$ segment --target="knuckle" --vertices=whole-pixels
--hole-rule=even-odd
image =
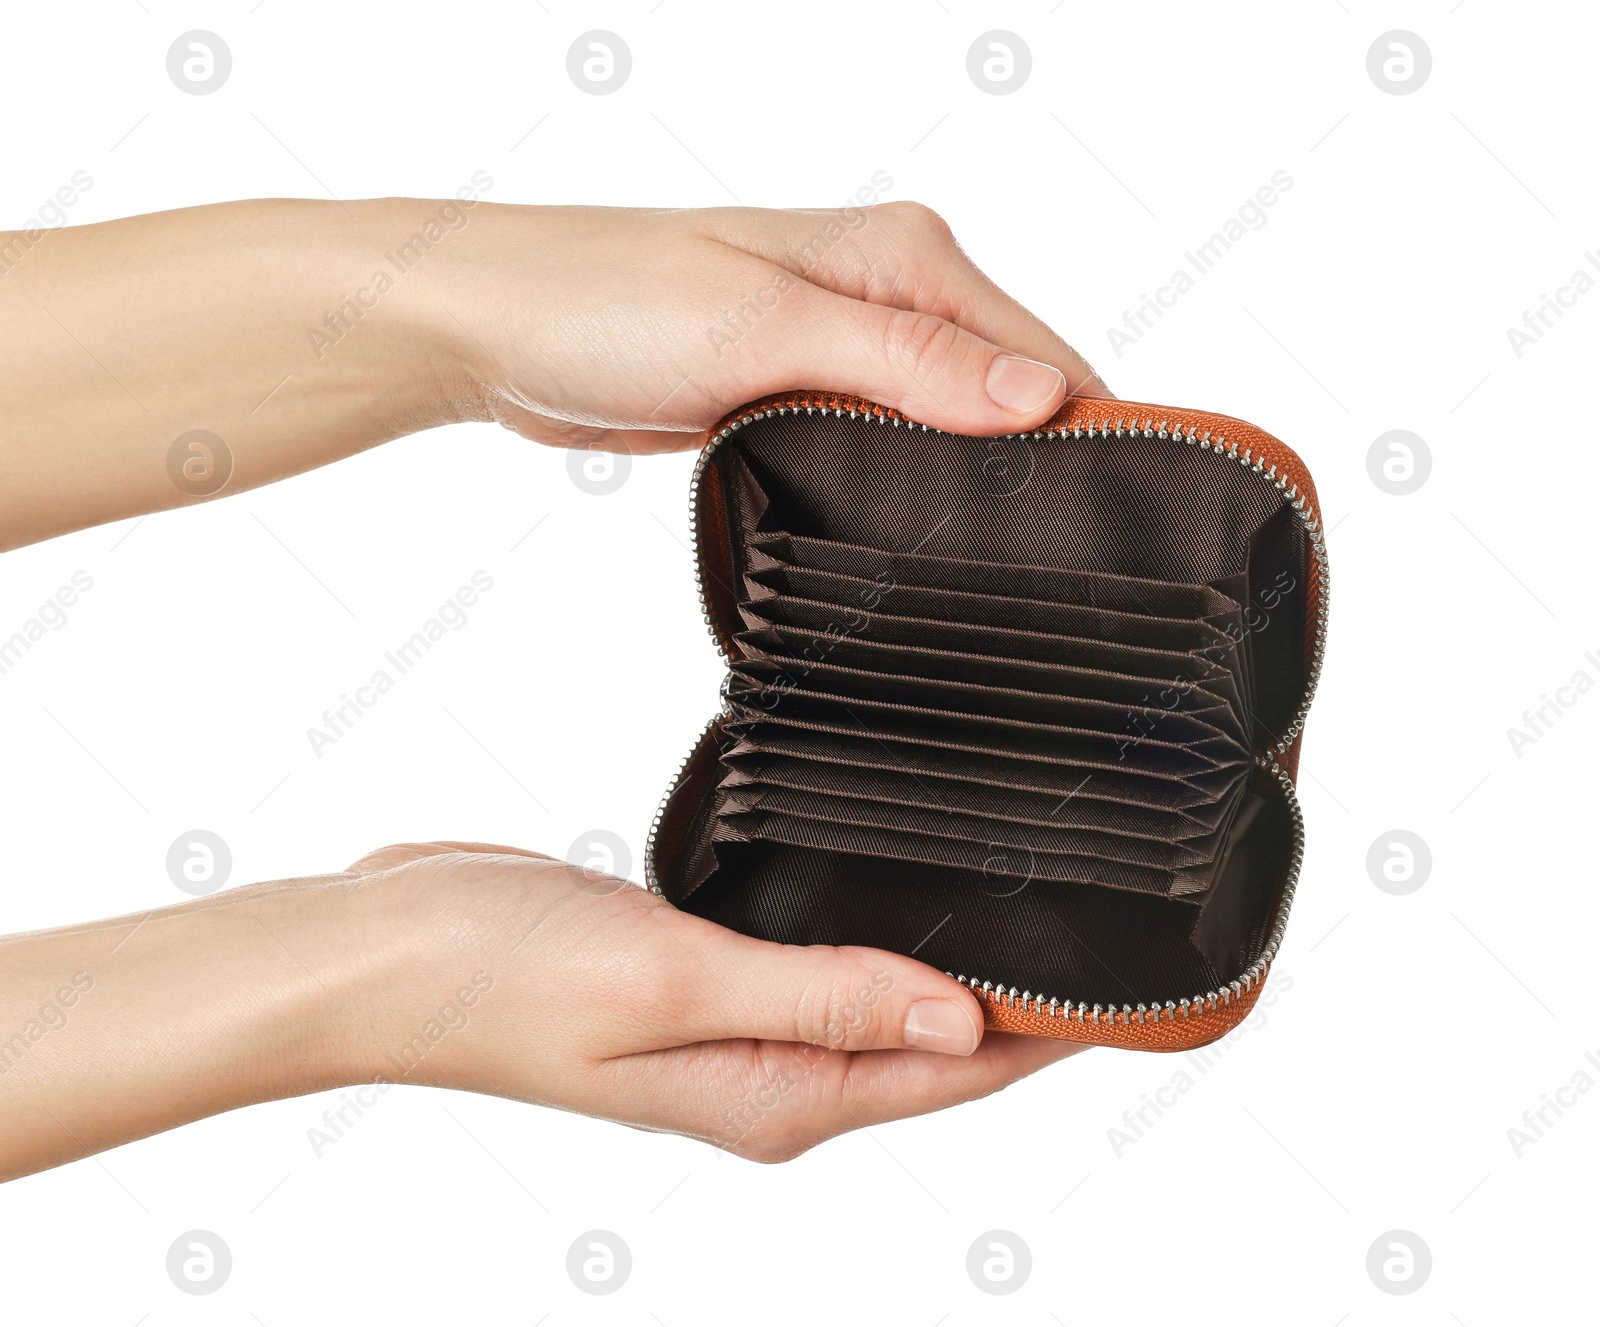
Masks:
[[[389,844],[366,853],[355,861],[347,870],[352,873],[375,873],[412,862],[424,856],[430,855],[430,845],[415,842]]]
[[[797,1003],[795,1014],[795,1040],[815,1045],[833,1045],[831,1032],[839,1005],[837,983],[831,974],[819,974],[806,985]]]
[[[778,1134],[763,1135],[756,1137],[745,1137],[724,1145],[724,1149],[746,1160],[765,1165],[775,1165],[794,1160],[810,1150],[811,1144],[796,1137]]]
[[[941,215],[930,206],[914,200],[897,200],[877,205],[873,210],[886,213],[918,241],[934,247],[953,243],[954,237],[951,227]]]
[[[697,971],[671,964],[665,965],[646,961],[641,958],[628,964],[618,985],[627,992],[626,1007],[633,1020],[642,1028],[675,1031],[694,1028],[700,1024],[707,1011],[708,1001]]]
[[[931,375],[947,362],[959,345],[960,330],[935,314],[911,310],[896,310],[884,323],[884,349],[892,363],[907,370],[920,379]]]
[[[883,1004],[870,975],[864,972],[825,973],[805,989],[797,1016],[797,1029],[800,1039],[813,1045],[847,1050],[873,1044],[883,1024]]]
[[[722,1109],[715,1124],[703,1134],[726,1152],[757,1163],[772,1164],[794,1159],[818,1142],[815,1113],[809,1109],[810,1076],[791,1051],[756,1043],[747,1048],[748,1063],[740,1077],[741,1089],[736,1106]]]
[[[700,999],[687,983],[667,981],[652,977],[641,977],[631,989],[627,1005],[635,1021],[646,1028],[675,1030],[693,1026],[700,1011]]]

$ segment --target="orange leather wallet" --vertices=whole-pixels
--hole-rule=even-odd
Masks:
[[[791,944],[861,944],[915,956],[969,985],[995,1029],[1147,1050],[1186,1050],[1217,1038],[1242,1020],[1258,995],[1283,933],[1304,849],[1294,782],[1299,740],[1323,656],[1328,561],[1312,481],[1295,453],[1257,428],[1217,414],[1075,397],[1040,431],[997,438],[954,436],[858,398],[798,391],[747,405],[713,428],[692,481],[691,508],[702,608],[727,665],[722,708],[695,745],[656,816],[645,858],[648,884],[678,907],[750,935]]]

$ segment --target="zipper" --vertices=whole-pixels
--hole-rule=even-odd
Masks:
[[[1092,1025],[1135,1024],[1186,1019],[1227,1007],[1262,984],[1280,946],[1298,881],[1305,850],[1304,819],[1291,778],[1276,762],[1262,756],[1257,762],[1276,779],[1286,799],[1291,819],[1291,854],[1285,882],[1266,945],[1258,958],[1237,980],[1187,999],[1105,1005],[1062,1000],[999,983],[947,972],[989,1004],[1019,1009],[1028,1014]]]
[[[1228,1006],[1262,983],[1282,940],[1304,856],[1304,820],[1292,779],[1273,757],[1286,752],[1303,729],[1321,674],[1325,652],[1329,571],[1325,537],[1314,501],[1300,486],[1309,486],[1309,473],[1285,445],[1246,424],[1255,441],[1240,445],[1208,427],[1212,417],[1174,410],[1159,419],[1118,416],[1054,426],[1003,437],[1038,442],[1054,436],[1078,439],[1135,437],[1178,441],[1236,462],[1275,485],[1305,527],[1317,577],[1316,614],[1311,629],[1312,650],[1306,685],[1295,715],[1269,753],[1257,756],[1257,764],[1276,780],[1285,797],[1291,817],[1291,853],[1286,878],[1268,940],[1259,958],[1236,980],[1191,998],[1116,1005],[1067,1001],[977,977],[948,973],[990,1004],[1018,1009],[1038,1016],[1093,1025],[1128,1024],[1185,1019]],[[827,393],[792,392],[761,402],[722,422],[700,452],[690,480],[689,513],[697,592],[703,621],[724,661],[737,662],[730,643],[723,638],[712,612],[710,579],[702,554],[700,488],[715,452],[726,439],[751,422],[792,413],[823,413],[927,432],[942,432],[906,418],[896,410],[850,396]],[[702,728],[657,807],[648,832],[644,856],[645,883],[652,893],[662,894],[656,870],[656,845],[665,810],[702,744],[730,713],[725,698],[716,715]]]

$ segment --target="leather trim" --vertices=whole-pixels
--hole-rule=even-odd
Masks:
[[[1156,1019],[1150,1015],[1142,1022],[1113,1022],[1108,1014],[1098,1023],[1043,1015],[979,996],[984,1008],[985,1029],[1060,1039],[1088,1045],[1099,1045],[1154,1052],[1179,1052],[1194,1049],[1216,1041],[1244,1020],[1260,995],[1265,979],[1265,971],[1261,982],[1228,1003],[1194,1016]]]

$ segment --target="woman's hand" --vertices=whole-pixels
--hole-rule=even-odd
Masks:
[[[385,848],[355,864],[372,888],[395,892],[426,939],[424,972],[384,1001],[391,1015],[369,1043],[360,1076],[435,1083],[558,1106],[655,1130],[689,1135],[759,1160],[783,1160],[850,1129],[935,1110],[987,1094],[1083,1046],[984,1032],[975,996],[953,979],[913,959],[872,949],[783,946],[746,937],[683,912],[640,888],[539,855],[485,845],[430,843]],[[474,983],[482,994],[463,1025],[405,1071],[417,1028]]]
[[[684,449],[731,407],[780,389],[814,387],[861,395],[937,427],[978,435],[1014,432],[1048,418],[1066,394],[1105,395],[1105,387],[1074,350],[978,271],[936,213],[912,202],[837,211],[711,210],[692,211],[476,206],[456,242],[439,245],[433,289],[450,307],[437,325],[461,371],[440,370],[464,414],[486,414],[536,442],[638,452]]]
[[[391,199],[347,204],[258,199],[46,232],[0,282],[0,420],[0,550],[89,525],[248,489],[421,429],[465,419],[495,420],[538,442],[640,452],[688,448],[729,408],[780,389],[811,388],[864,395],[937,427],[981,435],[1020,431],[1045,421],[1067,393],[1105,395],[1105,388],[1071,347],[978,272],[936,214],[911,202],[832,211],[677,211],[517,206],[470,200]]]
[[[253,886],[146,915],[0,940],[0,1027],[26,1027],[69,986],[75,995],[40,1037],[0,1061],[0,1179],[27,1173],[226,1109],[307,1092],[376,1081],[444,1086],[494,1094],[690,1136],[760,1161],[785,1160],[842,1131],[943,1108],[990,1093],[1082,1046],[983,1031],[978,1003],[963,985],[912,959],[871,949],[781,946],[744,937],[677,910],[640,888],[529,852],[474,844],[424,843],[382,848],[339,875]]]

